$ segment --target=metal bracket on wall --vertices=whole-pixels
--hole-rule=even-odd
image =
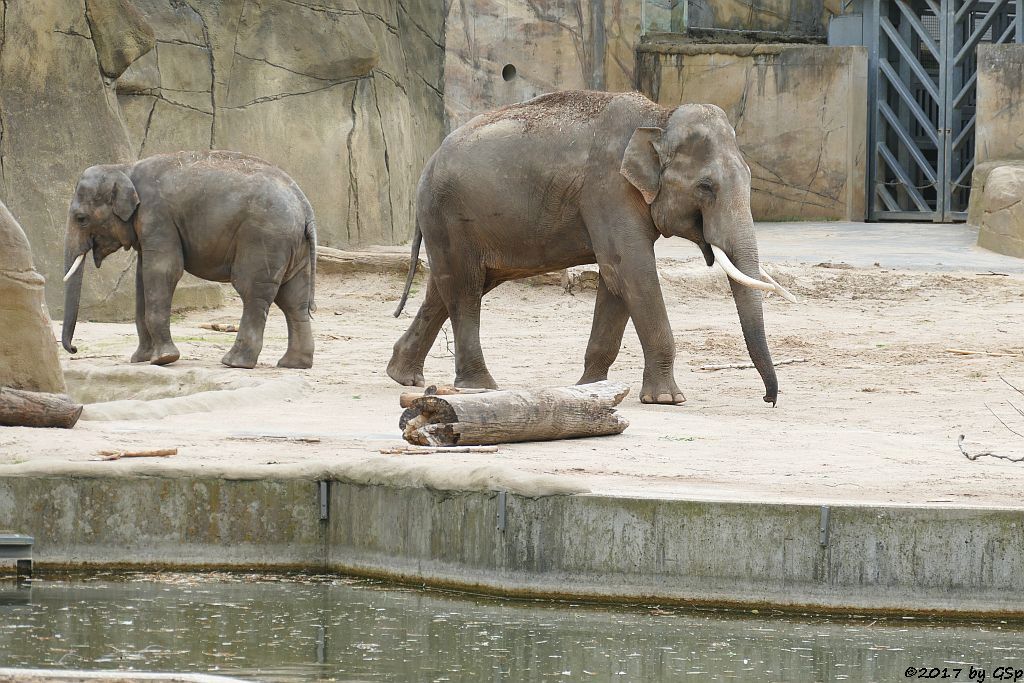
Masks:
[[[498,492],[497,497],[496,522],[496,527],[498,531],[504,532],[506,528],[506,514],[507,492],[503,490]]]
[[[321,481],[318,481],[319,501],[319,519],[322,521],[326,521],[329,516],[329,509],[328,505],[329,497],[329,482],[325,480]]]
[[[830,529],[830,507],[824,504],[820,509],[819,532],[819,542],[822,547],[827,547],[829,543]]]

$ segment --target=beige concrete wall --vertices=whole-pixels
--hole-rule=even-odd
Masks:
[[[770,45],[670,45],[644,44],[638,50],[638,77],[642,92],[665,106],[696,102],[717,104],[727,112],[752,172],[752,210],[756,220],[864,220],[865,211],[867,112],[867,52],[861,47]]]
[[[462,0],[450,3],[446,26],[445,107],[450,131],[479,113],[548,92],[566,89],[631,90],[634,82],[635,48],[641,36],[641,0]],[[501,72],[510,64],[516,68],[516,77],[506,81]]]

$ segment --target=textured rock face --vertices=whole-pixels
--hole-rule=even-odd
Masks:
[[[444,10],[440,3],[399,0],[41,0],[0,3],[0,168],[0,196],[20,218],[34,248],[51,310],[62,309],[63,238],[68,206],[76,180],[88,165],[130,161],[156,153],[189,149],[230,149],[256,154],[290,172],[315,205],[322,244],[339,247],[375,243],[394,244],[406,241],[412,232],[415,188],[421,169],[443,136]],[[83,319],[129,319],[133,314],[133,260],[125,253],[113,255],[98,273],[87,263],[81,315]],[[217,304],[220,288],[185,277],[175,302],[180,306]]]
[[[334,247],[405,242],[413,231],[415,189],[420,171],[443,137],[442,81],[444,12],[432,3],[409,3],[398,0],[133,0],[156,34],[156,49],[129,68],[117,82],[118,99],[126,117],[134,154],[139,157],[187,148],[236,150],[255,154],[283,168],[300,184],[316,210],[320,243]]]
[[[128,0],[86,0],[87,16],[101,70],[107,77],[118,78],[134,61],[154,48],[155,41],[152,29]]]
[[[63,238],[69,201],[80,173],[91,164],[131,161],[129,141],[112,89],[105,83],[84,0],[47,1],[43,2],[6,2],[0,8],[3,35],[0,57],[0,197],[19,218],[34,249],[36,266],[47,280],[47,299],[51,310],[62,308]],[[123,275],[126,282],[133,280],[123,269],[131,265],[125,254],[116,254],[100,272],[87,272],[82,311],[83,317],[124,313],[130,309],[131,296],[126,286],[119,292],[117,285]],[[106,36],[115,43],[130,43],[129,37],[117,38],[116,30],[110,30]]]
[[[1017,44],[997,45],[982,44],[978,46],[977,118],[976,123],[976,163],[980,164],[996,160],[1015,159],[1024,159],[1024,128],[1019,124],[1024,117],[1024,79],[1020,78],[1024,70],[1024,45]]]
[[[839,0],[691,0],[688,9],[688,22],[689,27],[766,31],[776,32],[795,36],[826,37],[830,18],[841,13],[843,3]]]
[[[6,207],[0,202],[0,322],[0,386],[36,391],[64,393],[65,386],[57,352],[57,347],[44,298],[44,279],[34,270],[30,246],[24,232]]]
[[[992,169],[988,174],[983,186],[972,191],[979,196],[975,216],[979,229],[978,245],[997,252],[1017,257],[1024,258],[1024,165],[1004,165]]]
[[[683,103],[713,103],[725,109],[752,173],[752,210],[755,220],[864,220],[867,77],[867,55],[863,47],[846,47],[759,45],[669,45],[647,44],[640,47],[638,65],[641,90],[658,103],[671,107]]]
[[[458,127],[478,113],[559,89],[591,89],[620,91],[633,89],[634,50],[640,36],[640,2],[632,0],[461,0],[449,3],[446,31],[445,90],[446,110],[450,130]]]

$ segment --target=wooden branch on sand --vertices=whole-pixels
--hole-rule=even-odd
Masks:
[[[415,415],[404,425],[403,436],[409,443],[424,446],[450,446],[481,445],[527,441],[536,441],[618,434],[628,426],[628,421],[614,409],[629,392],[628,385],[603,380],[594,384],[532,390],[490,391],[481,393],[446,395],[425,395],[415,399],[409,409]]]
[[[990,351],[952,348],[948,348],[944,351],[948,353],[967,356],[975,355],[979,355],[995,357],[1019,357],[1023,354],[1021,352],[1003,351]]]
[[[52,427],[63,428],[72,428],[78,420],[83,410],[83,406],[75,402],[68,395],[24,391],[0,386],[0,426]]]
[[[699,370],[706,371],[713,371],[729,369],[751,369],[755,367],[753,363],[738,363],[734,364],[708,365],[701,365]],[[774,362],[773,366],[779,366],[791,364],[808,362],[806,358],[793,358]]]
[[[166,457],[176,455],[178,451],[176,447],[166,449],[157,449],[141,451],[125,451],[103,450],[98,453],[101,457],[97,459],[106,461],[117,460],[123,458],[150,457]]]

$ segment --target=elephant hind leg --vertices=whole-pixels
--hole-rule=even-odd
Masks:
[[[255,366],[262,348],[265,326],[270,304],[277,297],[279,282],[244,282],[235,280],[233,284],[243,303],[243,311],[235,341],[232,347],[223,357],[221,362],[228,367],[251,369]]]
[[[286,353],[277,363],[278,367],[304,369],[312,367],[315,344],[311,329],[309,312],[310,272],[308,268],[283,284],[278,291],[275,302],[285,315],[288,331],[288,347]]]
[[[480,318],[482,297],[489,288],[485,269],[481,265],[451,269],[452,264],[438,263],[438,269],[451,275],[438,280],[438,290],[448,310],[454,332],[456,373],[455,387],[497,389],[497,385],[486,366],[480,341]]]
[[[448,315],[448,311],[435,285],[432,276],[428,280],[424,300],[411,325],[394,346],[392,357],[387,367],[387,374],[398,383],[405,386],[424,386],[423,368],[426,356]]]

